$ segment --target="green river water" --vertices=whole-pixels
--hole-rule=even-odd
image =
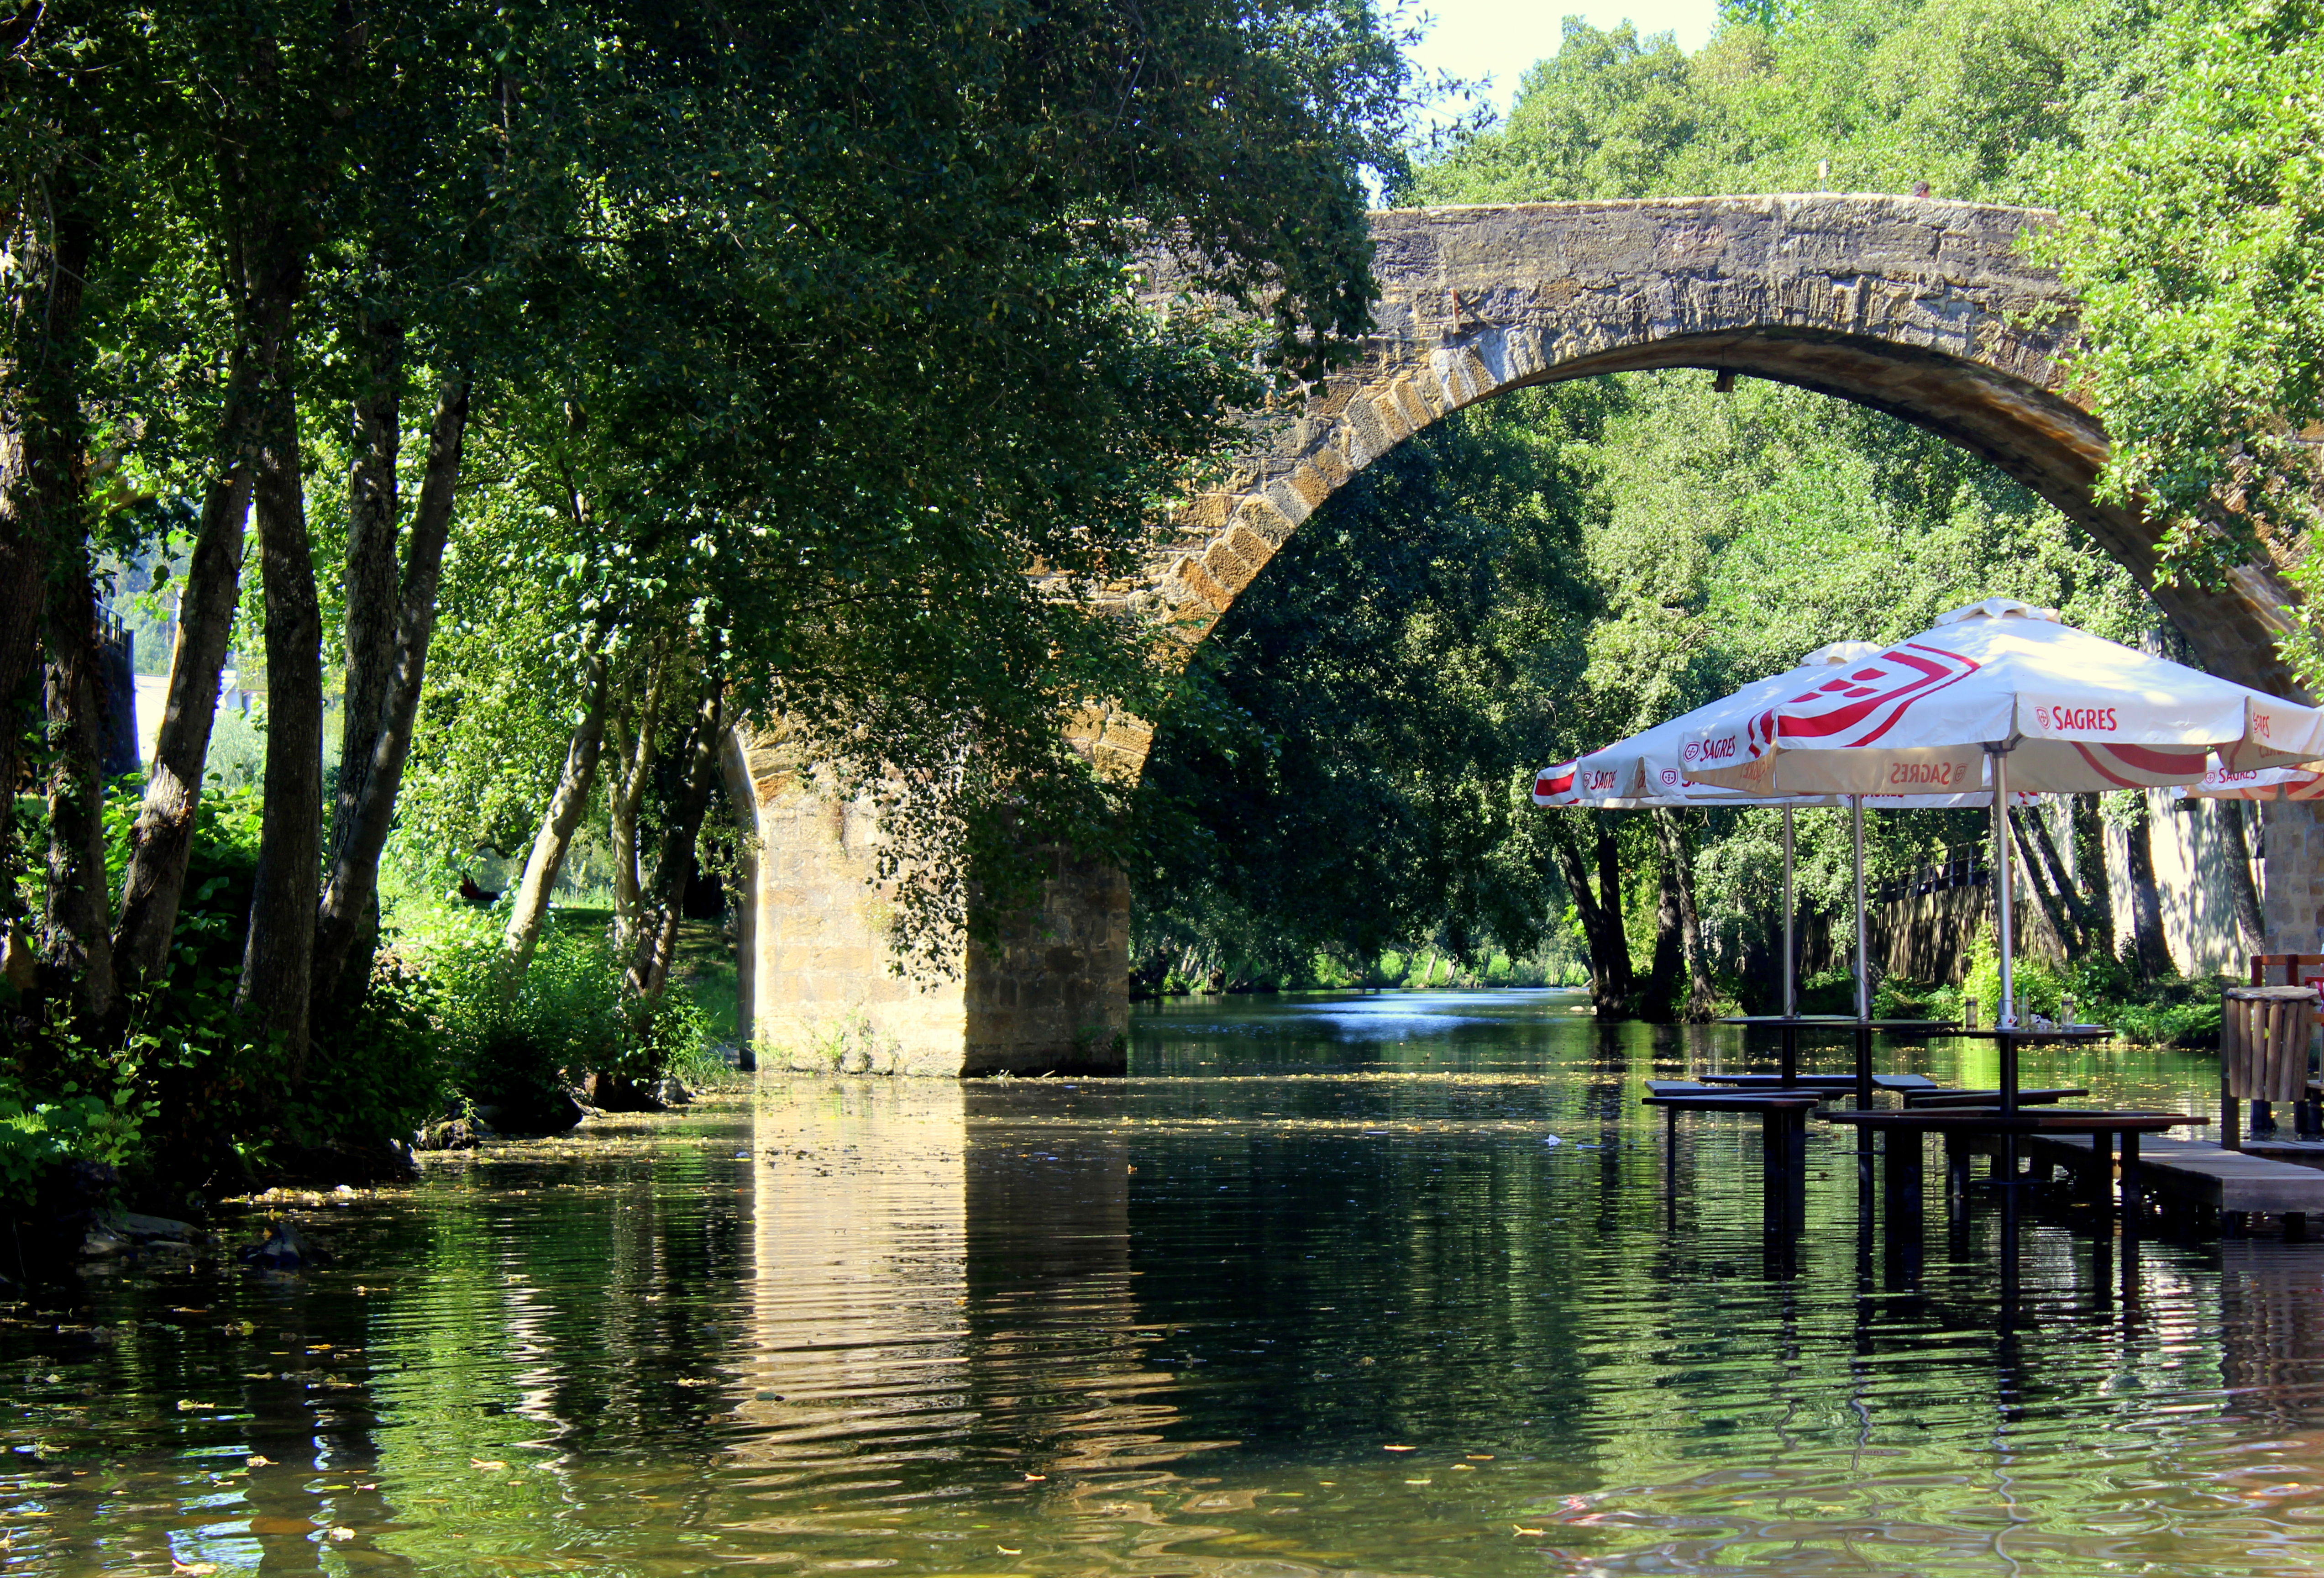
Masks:
[[[0,1558],[11,1573],[892,1572],[900,1574],[1697,1573],[2264,1574],[2324,1572],[2324,1246],[2149,1241],[2125,1285],[2121,1256],[2061,1215],[2028,1222],[2016,1303],[2003,1306],[1989,1196],[1956,1219],[1932,1195],[1920,1264],[1861,1214],[1851,1136],[1812,1134],[1807,1231],[1789,1264],[1761,1236],[1755,1121],[1697,1118],[1683,1130],[1678,1205],[1666,1214],[1659,1117],[1637,1107],[1643,1079],[1751,1060],[1736,1030],[1596,1025],[1566,994],[1531,991],[1194,1001],[1139,1018],[1129,1080],[947,1082],[762,1076],[754,1098],[432,1160],[418,1186],[290,1212],[332,1260],[300,1275],[253,1276],[218,1257],[158,1257],[81,1278],[82,1293],[0,1308]],[[2164,1052],[2028,1056],[2027,1082],[2089,1084],[2103,1100],[2208,1106],[2209,1060]],[[1941,1044],[1887,1060],[1950,1079],[1992,1075]],[[255,1237],[257,1211],[220,1222],[234,1243]]]

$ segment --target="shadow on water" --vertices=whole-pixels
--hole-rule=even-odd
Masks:
[[[1176,1003],[1139,1019],[1128,1081],[762,1080],[755,1103],[438,1162],[416,1190],[299,1214],[335,1258],[318,1271],[260,1279],[205,1263],[139,1263],[90,1277],[78,1302],[3,1310],[0,1525],[11,1572],[697,1572],[733,1563],[803,1572],[1219,1573],[2297,1573],[2324,1567],[2324,1248],[2260,1241],[2122,1245],[2070,1211],[2024,1210],[2012,1226],[1985,1189],[1949,1212],[1941,1159],[1923,1168],[1924,1220],[1883,1217],[1850,1136],[1811,1127],[1797,1238],[1764,1233],[1757,1121],[1705,1115],[1680,1126],[1668,1194],[1660,1120],[1637,1104],[1646,1078],[1757,1060],[1732,1029],[1599,1025],[1555,992],[1438,992]],[[2202,1089],[2207,1065],[2161,1052],[2060,1060],[2104,1100],[2182,1101]],[[1940,1045],[1897,1050],[1889,1066],[1973,1079]]]

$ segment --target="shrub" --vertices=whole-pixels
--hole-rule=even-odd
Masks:
[[[438,1002],[453,1081],[471,1101],[526,1115],[554,1108],[563,1089],[594,1071],[645,1084],[703,1055],[707,1040],[706,1014],[686,992],[671,989],[649,1006],[624,1000],[621,963],[600,928],[546,925],[521,982],[512,992],[502,939],[505,908],[435,911],[404,938],[441,983]]]
[[[148,987],[131,1002],[120,1038],[98,1045],[79,1033],[56,1005],[18,1009],[7,1063],[0,1067],[0,1192],[21,1201],[56,1164],[75,1159],[115,1165],[131,1189],[245,1183],[255,1170],[294,1151],[328,1146],[379,1147],[407,1133],[443,1098],[447,1075],[433,982],[392,956],[383,960],[364,993],[336,1012],[319,1015],[312,1050],[299,1068],[234,1012],[262,814],[257,790],[213,786],[197,810],[183,898],[170,954]],[[138,793],[125,781],[110,794],[106,812],[115,877],[125,862]]]

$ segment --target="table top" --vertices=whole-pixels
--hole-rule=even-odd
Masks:
[[[2116,1033],[2110,1027],[2090,1026],[2077,1026],[2069,1028],[2032,1029],[2022,1027],[2003,1029],[1989,1028],[1955,1029],[1946,1033],[1956,1038],[2019,1041],[2052,1040],[2056,1041],[2099,1040],[2112,1038]]]
[[[1642,1099],[1642,1104],[1699,1111],[1729,1112],[1804,1112],[1817,1108],[1828,1098],[1826,1093],[1782,1091],[1776,1092],[1707,1091],[1650,1095]]]
[[[2161,1132],[2175,1126],[2208,1124],[2209,1120],[2187,1114],[2141,1111],[2108,1111],[2043,1106],[2005,1114],[1998,1107],[1973,1108],[1916,1107],[1893,1110],[1840,1110],[1821,1114],[1829,1121],[1868,1127],[1997,1133],[2067,1132]]]
[[[1964,1106],[1993,1106],[1998,1103],[2003,1093],[1997,1089],[1952,1090],[1928,1090],[1904,1092],[1906,1104],[1918,1108],[1937,1108]],[[2066,1099],[2088,1096],[2090,1093],[2087,1087],[2021,1087],[2015,1094],[2019,1103],[2052,1103]]]
[[[1780,1074],[1755,1073],[1751,1074],[1709,1074],[1702,1075],[1700,1083],[1741,1087],[1853,1090],[1858,1082],[1854,1075],[1799,1075],[1787,1081]],[[1923,1075],[1875,1075],[1871,1078],[1875,1090],[1908,1094],[1938,1092],[1947,1089]]]
[[[1958,1020],[1878,1019],[1860,1021],[1850,1015],[1804,1015],[1787,1017],[1777,1015],[1738,1015],[1722,1017],[1716,1022],[1750,1026],[1792,1026],[1824,1029],[1852,1029],[1860,1026],[1875,1029],[1895,1031],[1932,1031],[1948,1029],[1959,1025]]]

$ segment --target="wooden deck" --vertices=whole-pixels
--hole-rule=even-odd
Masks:
[[[2142,1139],[2140,1153],[2143,1188],[2151,1196],[2173,1198],[2223,1212],[2324,1217],[2324,1168],[2273,1159],[2247,1151],[2229,1151],[2211,1140],[2150,1135]],[[2046,1134],[2021,1137],[2018,1143],[2032,1159],[2059,1161],[2087,1168],[2092,1144],[2085,1135]]]

